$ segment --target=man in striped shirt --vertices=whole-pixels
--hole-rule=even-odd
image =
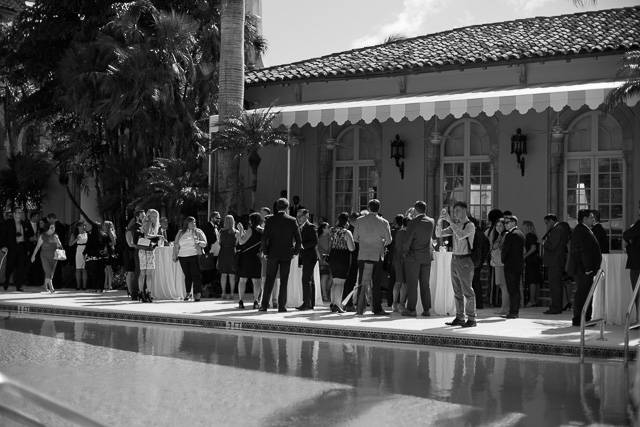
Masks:
[[[471,255],[475,233],[475,226],[469,219],[467,215],[467,203],[459,201],[454,204],[453,211],[454,219],[452,219],[446,209],[443,209],[436,225],[436,237],[453,236],[453,254],[451,264],[451,276],[456,305],[456,319],[445,324],[450,326],[475,327],[477,314],[476,309],[475,293],[472,287],[472,282],[474,271],[474,265]],[[443,229],[443,221],[447,221],[450,225]],[[465,311],[468,318],[465,322]]]

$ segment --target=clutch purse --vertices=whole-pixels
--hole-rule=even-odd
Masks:
[[[138,245],[143,246],[149,246],[151,245],[151,241],[149,239],[142,237],[141,236],[138,240]]]
[[[56,249],[54,253],[54,260],[65,260],[67,259],[65,250],[63,249]]]

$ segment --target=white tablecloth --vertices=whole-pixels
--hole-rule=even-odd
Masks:
[[[603,259],[601,267],[605,274],[604,278],[605,298],[604,317],[608,324],[620,325],[624,325],[625,321],[626,311],[631,300],[632,294],[632,290],[629,273],[625,268],[627,258],[626,254],[603,254]],[[594,294],[593,301],[593,318],[599,318],[603,317],[603,309],[601,301],[603,286],[598,286]],[[631,322],[635,322],[635,310],[632,310]]]
[[[181,300],[185,298],[186,292],[183,272],[179,262],[173,262],[172,257],[173,251],[173,247],[166,246],[155,248],[155,264],[156,268],[154,276],[154,282],[151,293],[153,298],[159,300]]]
[[[291,262],[291,266],[288,280],[287,299],[286,307],[299,307],[302,303],[302,267],[298,267],[298,256],[295,256]],[[321,285],[320,280],[319,265],[317,262],[314,269],[313,279],[315,286],[315,306],[323,306],[325,305],[322,299]]]
[[[454,295],[451,278],[451,268],[452,252],[435,252],[431,266],[430,277],[430,287],[432,303],[432,313],[439,315],[455,315],[456,311]],[[423,309],[420,297],[420,291],[418,287],[418,299],[416,307],[417,313],[421,313]]]

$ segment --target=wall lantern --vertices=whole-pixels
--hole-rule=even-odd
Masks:
[[[395,163],[399,170],[401,175],[401,179],[405,178],[404,177],[404,162],[400,162],[400,160],[404,159],[404,141],[400,140],[399,135],[396,135],[395,140],[391,140],[391,159],[395,159]]]
[[[327,138],[326,141],[326,146],[327,150],[331,151],[335,149],[336,145],[336,141],[337,142],[335,138]]]
[[[511,140],[511,154],[516,154],[517,158],[517,162],[521,171],[521,175],[524,176],[525,166],[525,160],[523,156],[525,154],[527,154],[527,137],[521,133],[521,128],[516,129],[516,134],[512,135]]]

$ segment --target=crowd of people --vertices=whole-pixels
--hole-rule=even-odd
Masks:
[[[492,210],[488,214],[486,230],[469,215],[466,202],[457,202],[449,209],[442,209],[437,219],[428,217],[426,203],[418,201],[403,214],[396,215],[391,224],[380,215],[381,201],[372,198],[363,212],[339,214],[333,227],[325,221],[311,222],[311,215],[295,195],[293,206],[283,196],[274,203],[274,213],[267,206],[248,216],[246,227],[232,215],[222,216],[216,211],[200,229],[194,216],[185,218],[174,239],[169,240],[168,221],[153,209],[136,211],[127,228],[122,256],[128,292],[133,300],[151,303],[156,265],[155,247],[172,245],[173,261],[179,263],[185,280],[186,300],[200,301],[204,287],[220,282],[219,298],[233,300],[238,289],[238,309],[243,309],[249,280],[253,288],[253,308],[263,312],[270,308],[286,311],[289,272],[292,260],[296,255],[302,271],[302,303],[297,310],[312,310],[315,302],[314,268],[319,263],[320,287],[323,301],[329,302],[331,312],[351,311],[362,315],[369,306],[374,315],[389,315],[382,307],[382,284],[386,275],[388,305],[403,316],[415,317],[419,294],[423,310],[419,316],[430,317],[432,304],[429,279],[434,253],[437,249],[451,251],[451,279],[455,298],[456,316],[448,325],[466,327],[477,326],[477,311],[487,300],[498,308],[495,313],[509,319],[518,318],[520,309],[540,306],[540,290],[546,265],[551,302],[544,314],[553,315],[573,308],[573,325],[579,325],[581,312],[603,254],[609,252],[608,238],[597,210],[581,209],[577,215],[578,223],[574,229],[551,213],[543,218],[548,231],[540,239],[532,220],[521,221],[509,211]],[[0,246],[5,266],[4,290],[8,289],[11,276],[17,291],[23,291],[23,285],[42,286],[43,292],[55,292],[57,263],[65,247],[75,266],[76,291],[111,291],[118,256],[116,231],[112,222],[77,221],[70,231],[52,214],[41,220],[38,213],[31,213],[26,221],[23,208],[15,207],[0,226]],[[640,275],[640,219],[622,235],[626,242],[631,282],[634,287]],[[489,267],[489,292],[485,296],[480,277],[485,266]],[[575,279],[575,295],[572,300],[571,278]],[[591,319],[591,308],[586,311],[586,321]],[[68,233],[68,245],[63,243]]]

